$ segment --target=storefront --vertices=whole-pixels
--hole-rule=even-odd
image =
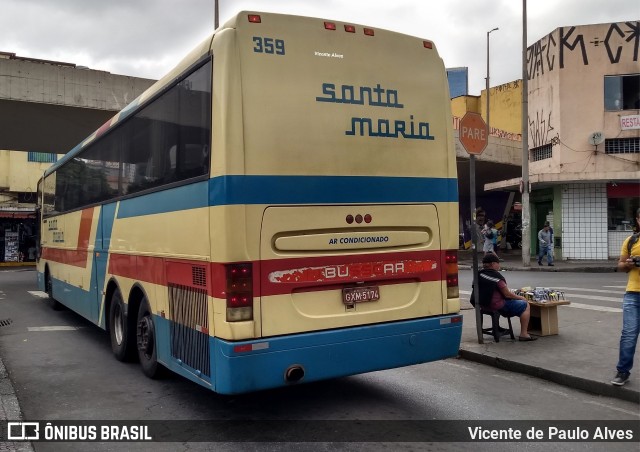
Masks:
[[[621,246],[625,239],[631,235],[633,230],[635,214],[640,206],[640,184],[628,183],[609,183],[607,186],[607,207],[608,251],[610,257],[616,257],[620,255]]]
[[[34,262],[36,258],[36,230],[36,215],[33,209],[18,209],[11,210],[4,209],[0,211],[0,263]]]

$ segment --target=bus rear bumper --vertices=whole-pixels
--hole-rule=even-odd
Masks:
[[[457,356],[462,332],[462,315],[451,315],[342,329],[267,338],[259,340],[231,342],[217,338],[211,338],[212,343],[214,375],[213,384],[216,392],[223,394],[233,394],[260,390],[339,377],[356,374],[423,363]]]

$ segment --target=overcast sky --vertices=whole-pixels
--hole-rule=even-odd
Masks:
[[[68,62],[114,73],[156,79],[164,75],[190,50],[214,30],[214,0],[2,0],[0,35],[0,51],[15,53],[20,56]],[[219,0],[220,25],[241,10],[269,11],[318,17],[388,29],[434,40],[446,67],[469,67],[470,94],[479,94],[485,85],[486,67],[486,31],[496,27],[500,29],[491,34],[491,87],[521,78],[522,0]],[[560,26],[640,20],[640,0],[535,0],[528,3],[528,46]]]

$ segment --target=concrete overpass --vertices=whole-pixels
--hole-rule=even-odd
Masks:
[[[0,149],[54,153],[64,153],[70,150],[155,82],[152,80],[113,74],[89,69],[74,64],[20,57],[12,53],[0,52]]]
[[[490,136],[488,145],[484,152],[476,159],[476,193],[481,195],[484,191],[485,184],[498,182],[503,180],[521,177],[522,159],[522,142],[494,136]],[[469,196],[470,189],[469,178],[469,155],[459,142],[457,129],[454,133],[459,184],[458,184],[460,197],[465,198]]]
[[[154,83],[154,80],[144,79],[88,69],[74,64],[20,57],[12,53],[0,52],[0,150],[41,152],[63,154],[70,150]],[[481,197],[485,184],[521,176],[521,142],[504,138],[490,136],[488,147],[476,161],[476,192]],[[468,203],[469,189],[469,156],[459,143],[455,130],[455,139],[461,203]],[[12,190],[0,183],[0,194]]]

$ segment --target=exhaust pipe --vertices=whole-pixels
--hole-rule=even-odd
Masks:
[[[291,383],[295,383],[301,380],[304,376],[305,372],[303,367],[299,365],[292,365],[286,370],[285,374],[285,378],[286,382]]]

